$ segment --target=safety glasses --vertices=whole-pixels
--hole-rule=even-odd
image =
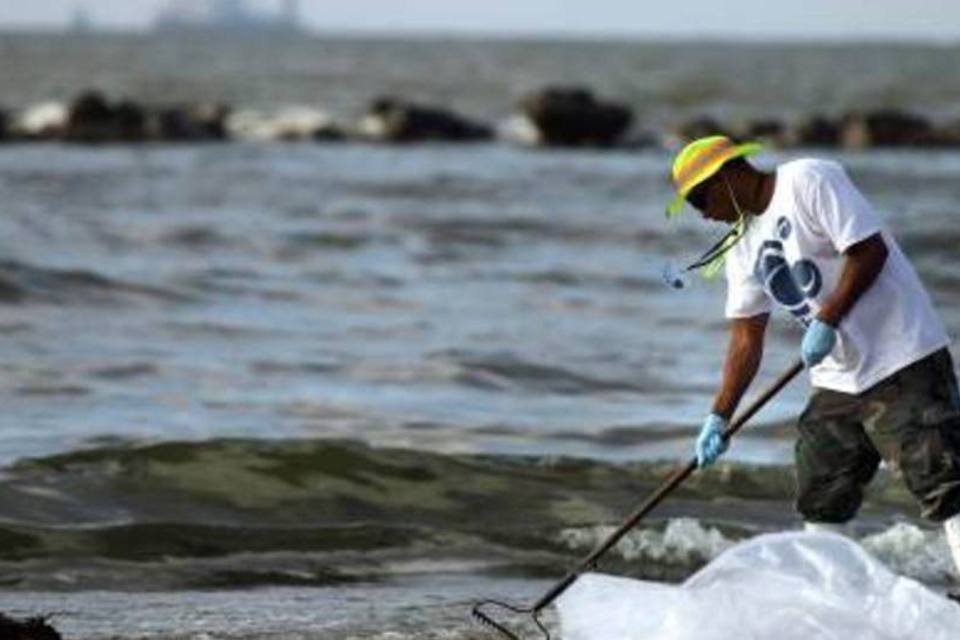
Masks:
[[[709,192],[713,185],[716,181],[716,177],[712,177],[699,184],[690,191],[685,198],[688,203],[699,211],[705,211],[708,201]]]

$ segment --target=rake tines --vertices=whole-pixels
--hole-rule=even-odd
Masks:
[[[523,608],[514,606],[500,601],[492,600],[485,600],[478,603],[473,607],[472,612],[473,617],[483,625],[495,630],[508,640],[521,640],[518,633],[508,628],[503,624],[493,619],[491,615],[483,611],[483,607],[499,607],[515,614],[526,614],[530,616],[543,635],[545,640],[550,640],[551,637],[548,631],[539,619],[539,611],[532,608]]]

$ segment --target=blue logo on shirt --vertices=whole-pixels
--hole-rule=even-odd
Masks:
[[[777,233],[778,237],[782,240],[786,240],[792,232],[792,226],[789,220],[785,217],[780,217],[777,222]]]
[[[795,316],[805,320],[811,310],[807,300],[815,298],[822,288],[822,275],[815,263],[807,259],[802,259],[791,265],[786,258],[782,241],[787,239],[793,230],[789,219],[782,217],[777,221],[776,230],[779,240],[766,240],[760,247],[754,269],[755,274],[771,297]]]

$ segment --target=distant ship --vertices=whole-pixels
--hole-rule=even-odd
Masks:
[[[249,10],[243,0],[172,0],[158,15],[153,26],[156,32],[190,32],[240,34],[267,33],[292,33],[301,31],[298,0],[284,0],[276,13],[265,13]]]

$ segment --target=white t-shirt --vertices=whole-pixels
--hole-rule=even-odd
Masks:
[[[803,158],[783,164],[777,168],[775,190],[766,211],[751,220],[743,238],[727,253],[726,272],[728,287],[726,314],[728,318],[750,317],[771,311],[774,301],[805,323],[810,323],[837,285],[844,265],[843,252],[852,245],[880,232],[890,252],[884,266],[873,285],[864,293],[838,327],[838,342],[828,357],[811,370],[812,385],[848,393],[860,393],[899,370],[949,344],[948,337],[919,278],[897,244],[838,163]]]

